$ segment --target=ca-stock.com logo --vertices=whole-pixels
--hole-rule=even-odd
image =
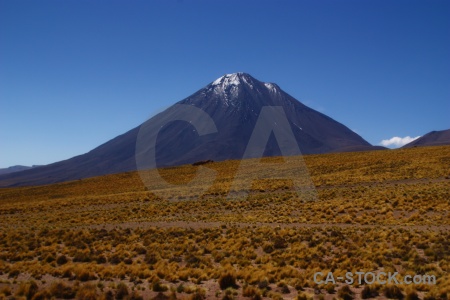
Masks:
[[[317,193],[301,154],[299,147],[283,108],[279,106],[263,106],[258,117],[248,141],[237,171],[232,179],[226,198],[230,200],[245,199],[251,191],[252,184],[255,180],[272,179],[287,180],[292,183],[292,188],[303,202],[317,200]],[[218,175],[216,171],[204,165],[198,167],[195,177],[187,183],[179,184],[174,184],[165,179],[161,175],[157,160],[158,135],[164,127],[175,121],[181,121],[186,122],[186,126],[193,126],[200,138],[209,135],[218,133],[219,129],[210,115],[201,109],[191,105],[180,104],[169,107],[166,111],[151,118],[141,125],[137,138],[135,154],[137,169],[142,180],[149,191],[162,199],[174,201],[200,199],[214,183]],[[261,162],[265,149],[272,133],[282,154],[282,162]]]

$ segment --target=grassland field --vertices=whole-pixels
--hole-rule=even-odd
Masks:
[[[247,196],[232,202],[226,198],[239,167],[240,161],[216,162],[205,166],[218,174],[212,186],[197,186],[207,190],[193,199],[182,196],[193,191],[182,185],[195,177],[198,167],[190,165],[159,170],[161,176],[169,182],[180,185],[154,192],[143,183],[137,171],[43,186],[7,188],[0,189],[0,299],[317,299],[423,299],[430,300],[450,298],[450,146],[302,156],[296,159],[305,163],[317,192],[317,201],[304,201],[295,193],[290,180],[267,179],[254,181]],[[399,276],[429,273],[437,278],[436,284],[351,284],[316,284],[312,277],[319,271],[324,274],[331,272],[337,276],[350,272],[398,272]],[[263,163],[272,163],[281,162],[283,158],[265,158]],[[296,173],[281,163],[283,173]]]

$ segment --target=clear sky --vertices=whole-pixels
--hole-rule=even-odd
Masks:
[[[305,104],[328,115],[355,131],[372,144],[394,137],[415,137],[431,131],[450,128],[450,1],[420,1],[364,0],[315,1],[214,0],[202,1],[178,0],[138,1],[74,0],[40,1],[0,0],[0,168],[18,164],[26,165],[51,163],[84,153],[143,122],[148,117],[193,93],[226,73],[245,72],[262,81],[277,83],[281,88]]]

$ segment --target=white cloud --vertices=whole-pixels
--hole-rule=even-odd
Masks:
[[[388,147],[392,147],[394,148],[403,146],[419,138],[420,138],[420,136],[414,137],[407,136],[405,137],[393,137],[389,139],[385,140],[383,140],[379,143],[383,146]]]

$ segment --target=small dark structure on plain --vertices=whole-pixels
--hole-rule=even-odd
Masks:
[[[197,166],[207,164],[215,162],[212,160],[205,160],[203,161],[199,161],[192,164],[192,166]]]

